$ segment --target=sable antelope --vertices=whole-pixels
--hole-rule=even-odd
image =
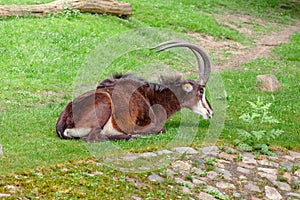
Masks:
[[[184,80],[180,78],[161,78],[161,84],[151,83],[143,79],[136,78],[130,75],[116,75],[99,83],[96,90],[88,92],[79,96],[69,103],[60,115],[56,125],[56,131],[59,137],[66,139],[77,138],[82,138],[88,142],[92,142],[104,140],[114,140],[129,139],[137,136],[141,134],[153,134],[163,132],[164,130],[163,126],[166,120],[182,108],[188,108],[205,119],[210,119],[213,115],[213,111],[205,95],[205,86],[209,78],[211,69],[211,63],[206,53],[199,47],[193,44],[181,41],[170,41],[159,44],[151,49],[159,52],[176,47],[184,47],[190,49],[195,55],[199,69],[199,76],[198,80]]]

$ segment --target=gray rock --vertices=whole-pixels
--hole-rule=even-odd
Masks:
[[[198,179],[197,178],[193,178],[193,179],[192,183],[196,185],[206,185],[206,182]]]
[[[11,195],[12,194],[8,194],[0,193],[0,197],[10,197]]]
[[[199,152],[194,149],[190,147],[176,147],[178,148],[173,148],[172,150],[178,153],[183,154],[189,154],[187,155],[194,154],[199,154],[197,153]]]
[[[138,156],[140,157],[147,158],[151,157],[155,157],[158,155],[152,152],[145,152],[147,153],[143,153]]]
[[[292,162],[287,161],[283,162],[280,162],[280,166],[284,167],[288,169],[288,171],[291,171],[293,167],[294,163]]]
[[[300,169],[298,169],[298,170],[294,172],[294,175],[300,177]]]
[[[141,200],[143,199],[137,196],[132,196],[132,200]]]
[[[157,151],[156,154],[158,155],[171,154],[174,152],[167,150],[159,150],[161,151]]]
[[[182,184],[180,185],[186,186],[190,188],[194,188],[195,186],[192,182],[186,181],[181,178],[177,177],[173,180],[178,184]]]
[[[206,146],[208,147],[203,147],[202,149],[202,153],[207,156],[208,155],[217,156],[219,153],[219,148],[216,146]]]
[[[260,192],[260,188],[255,184],[253,182],[249,182],[245,185],[245,189],[253,192]]]
[[[237,199],[243,199],[243,195],[239,193],[238,194],[237,192],[233,194],[233,197]]]
[[[231,172],[225,169],[219,168],[217,168],[217,171],[223,175],[226,180],[232,180],[232,176]]]
[[[190,170],[192,166],[189,162],[179,160],[177,161],[173,163],[172,162],[172,167],[174,171],[182,172],[186,172]]]
[[[211,195],[204,192],[202,192],[198,195],[198,199],[201,200],[218,200],[215,198]]]
[[[247,158],[254,159],[256,156],[254,154],[246,152],[247,153],[242,154],[242,156]]]
[[[267,75],[259,75],[256,77],[255,86],[255,87],[260,89],[262,91],[271,92],[275,92],[277,90],[281,89],[281,85],[276,76],[269,74],[265,74]]]
[[[272,184],[276,185],[280,190],[287,191],[291,191],[291,188],[289,184],[282,182],[277,181]]]
[[[213,171],[209,171],[208,173],[207,171],[207,177],[212,180],[216,178],[217,178],[218,174],[217,173]]]
[[[242,161],[243,163],[253,165],[257,165],[257,162],[254,158],[244,157],[243,156]]]
[[[182,189],[182,193],[186,194],[190,194],[191,192],[191,190],[187,187],[183,187]]]
[[[137,159],[138,159],[139,156],[137,155],[127,155],[129,156],[125,156],[124,155],[123,160],[128,161],[133,161]]]
[[[277,175],[267,173],[263,172],[258,172],[258,175],[264,178],[266,178],[270,181],[273,182],[277,180]]]
[[[219,158],[220,158],[230,161],[234,161],[235,155],[224,153],[226,152],[222,152],[219,154]]]
[[[225,152],[229,154],[236,154],[238,151],[235,149],[229,147],[225,147]]]
[[[0,156],[4,155],[4,150],[1,144],[0,145]]]
[[[150,181],[157,182],[161,183],[164,182],[165,179],[162,177],[154,173],[152,174],[148,177],[149,182]]]
[[[271,200],[281,200],[282,198],[281,194],[273,187],[265,186],[265,191],[266,197],[270,199]]]
[[[296,159],[300,159],[300,152],[289,151],[289,153],[292,157]]]
[[[222,182],[218,182],[216,183],[216,187],[223,189],[235,189],[236,187],[231,183],[220,181]]]
[[[272,167],[277,168],[279,167],[279,164],[278,163],[266,160],[262,160],[258,161],[258,164],[264,166]]]
[[[286,193],[286,196],[289,197],[299,198],[300,200],[300,194],[292,192]]]
[[[248,169],[240,167],[237,167],[237,171],[244,174],[250,174],[251,171]]]
[[[264,168],[258,167],[257,170],[260,171],[267,173],[276,175],[278,173],[277,169],[268,168]]]

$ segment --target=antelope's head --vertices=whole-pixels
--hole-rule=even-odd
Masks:
[[[196,57],[199,70],[199,78],[196,80],[186,80],[178,79],[175,81],[170,81],[162,79],[162,83],[173,90],[176,95],[182,107],[190,108],[194,113],[201,115],[205,119],[210,119],[213,115],[213,111],[211,106],[205,95],[206,83],[208,82],[211,70],[211,64],[210,60],[208,56],[202,48],[196,45],[187,42],[175,40],[171,40],[163,43],[161,43],[151,49],[156,49],[156,52],[160,52],[170,48],[179,47],[184,47],[190,49]]]

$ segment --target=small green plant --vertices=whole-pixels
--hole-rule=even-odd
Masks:
[[[68,19],[75,18],[79,17],[81,13],[80,12],[79,10],[68,8],[70,7],[64,7],[64,9],[61,14],[61,15]]]
[[[207,193],[210,194],[216,198],[222,200],[230,200],[230,198],[229,197],[224,195],[218,191],[217,190],[209,189],[211,190],[206,190]]]
[[[216,168],[215,163],[216,163],[216,159],[214,158],[207,158],[205,162],[206,169],[209,171],[211,171],[215,169]]]
[[[276,129],[278,130],[273,129],[269,130],[252,130],[248,131],[248,130],[239,129],[237,130],[239,138],[234,141],[236,145],[245,151],[256,151],[263,154],[270,155],[275,155],[269,148],[269,144],[271,139],[276,139],[285,131]],[[258,98],[256,102],[248,102],[251,108],[250,112],[248,112],[243,114],[238,118],[252,126],[250,128],[257,127],[260,125],[264,126],[270,124],[276,124],[280,122],[270,115],[269,109],[272,104],[268,103],[266,104]]]

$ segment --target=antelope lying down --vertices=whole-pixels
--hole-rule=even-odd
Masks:
[[[160,44],[153,48],[158,52],[175,47],[185,47],[191,50],[196,57],[200,73],[197,81],[191,80],[183,80],[179,78],[173,79],[162,78],[161,84],[147,82],[146,80],[133,77],[129,75],[116,75],[99,83],[96,90],[88,92],[79,96],[68,104],[61,114],[56,125],[56,131],[59,137],[66,139],[81,138],[88,142],[94,142],[104,140],[114,140],[129,139],[137,136],[141,134],[153,134],[163,132],[164,130],[163,126],[166,120],[182,108],[188,108],[205,119],[210,119],[213,115],[213,111],[205,96],[205,86],[209,78],[211,67],[210,61],[206,53],[198,46],[188,43],[180,41],[170,41]]]

